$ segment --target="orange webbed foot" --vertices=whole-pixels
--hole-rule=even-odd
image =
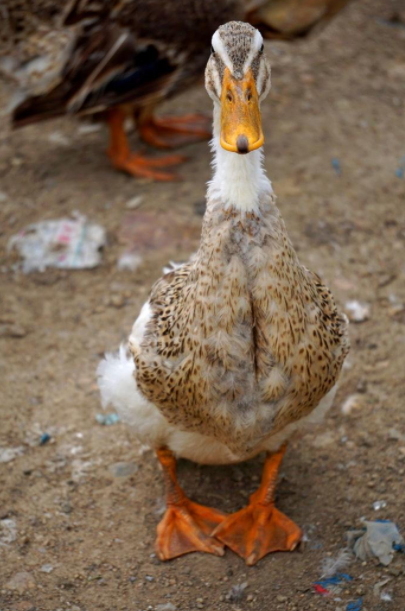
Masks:
[[[279,551],[291,551],[295,549],[302,537],[302,531],[294,522],[273,506],[251,503],[249,506],[226,518],[213,532],[213,536],[231,549],[245,560],[247,565],[251,566],[255,564],[268,553]]]
[[[189,115],[160,117],[162,118],[151,117],[139,124],[139,131],[144,141],[153,146],[168,149],[182,146],[209,139],[212,135],[211,122],[208,118],[202,115],[191,114]]]
[[[179,504],[169,506],[162,520],[157,528],[156,550],[158,557],[162,560],[169,560],[188,553],[197,551],[209,553],[219,556],[224,555],[224,545],[210,535],[213,531],[226,517],[223,513],[211,508],[202,506],[184,497]]]
[[[258,489],[250,498],[249,505],[234,514],[227,517],[215,530],[212,534],[219,540],[243,558],[249,566],[254,565],[267,554],[276,551],[291,551],[295,549],[302,537],[302,531],[295,523],[275,507],[274,500],[277,476],[286,448],[286,443],[276,452],[268,455],[264,465],[261,485]]]

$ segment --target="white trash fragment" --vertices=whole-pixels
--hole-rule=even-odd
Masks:
[[[139,195],[132,198],[126,202],[125,206],[127,209],[134,210],[138,208],[142,205],[144,199],[142,195]]]
[[[65,218],[54,220],[38,222],[28,226],[18,234],[11,238],[8,245],[8,250],[16,248],[23,258],[22,269],[25,274],[34,271],[43,271],[48,267],[53,267],[61,269],[83,269],[96,267],[101,261],[100,249],[106,244],[106,232],[100,225],[88,223],[85,216],[76,214],[74,219]]]
[[[380,598],[382,601],[386,602],[390,602],[392,601],[392,597],[391,596],[388,592],[382,592]]]
[[[386,501],[382,500],[378,500],[373,503],[373,508],[375,511],[379,511],[381,509],[386,507]]]
[[[60,132],[56,131],[51,133],[48,137],[48,141],[51,143],[63,146],[69,146],[70,144],[70,140]]]
[[[15,541],[17,537],[17,528],[16,523],[14,520],[7,518],[0,520],[0,547],[7,547],[11,543]]]
[[[345,308],[348,314],[349,320],[356,323],[364,322],[370,318],[370,307],[368,304],[360,302],[356,300],[351,300],[345,303]]]
[[[141,265],[143,261],[142,256],[136,253],[126,252],[118,259],[117,266],[119,270],[125,270],[134,271],[138,269]]]
[[[349,531],[347,534],[349,546],[353,546],[354,552],[357,558],[364,561],[373,557],[377,557],[382,564],[386,566],[390,564],[398,547],[403,545],[404,541],[396,526],[393,522],[385,521],[365,521],[365,530]]]
[[[21,445],[20,447],[12,448],[0,448],[0,463],[7,463],[13,461],[17,456],[21,456],[24,451],[24,449]]]
[[[343,404],[341,410],[344,415],[348,415],[364,406],[364,398],[359,394],[353,394],[348,397]]]
[[[94,133],[100,131],[101,127],[101,123],[84,123],[78,127],[77,132],[80,135],[85,135]]]
[[[337,574],[343,572],[353,560],[353,556],[352,552],[348,548],[343,548],[336,557],[329,557],[325,558],[322,562],[322,568],[321,579],[324,579],[333,577]]]

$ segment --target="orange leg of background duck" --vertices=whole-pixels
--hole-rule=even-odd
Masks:
[[[162,560],[168,560],[190,552],[199,551],[210,553],[220,556],[224,555],[224,545],[211,536],[212,531],[227,517],[222,513],[214,509],[200,505],[188,499],[178,483],[176,477],[176,459],[168,449],[161,449],[156,452],[162,466],[166,482],[166,494],[167,508],[164,516],[157,528],[156,550],[158,557]]]
[[[268,553],[278,551],[291,551],[295,549],[302,537],[302,531],[296,524],[281,512],[275,508],[274,497],[275,493],[277,476],[286,448],[285,444],[277,453],[268,455],[265,462],[261,484],[259,488],[250,498],[249,505],[236,513],[229,516],[212,532],[215,537],[239,555],[244,558],[248,565],[253,565]]]
[[[139,154],[131,153],[124,128],[125,112],[119,108],[115,108],[110,111],[108,117],[108,121],[110,129],[110,146],[108,150],[108,154],[113,165],[116,168],[138,177],[149,178],[159,181],[169,181],[176,180],[178,177],[174,174],[166,172],[157,171],[156,168],[174,165],[184,162],[186,158],[181,155],[173,155],[157,158],[147,158]]]
[[[138,117],[137,122],[140,134],[144,141],[153,146],[166,149],[175,148],[208,139],[212,137],[212,121],[203,115],[196,114],[192,114],[181,116],[167,116],[158,118],[148,112],[146,112]]]

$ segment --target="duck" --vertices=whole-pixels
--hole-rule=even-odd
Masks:
[[[209,184],[199,250],[189,261],[171,270],[155,283],[134,324],[128,340],[117,353],[108,353],[98,365],[97,376],[103,406],[112,405],[142,443],[154,448],[166,482],[167,511],[157,528],[156,551],[160,560],[168,560],[195,550],[222,556],[226,546],[253,565],[270,552],[293,550],[302,538],[302,530],[275,506],[276,477],[289,439],[301,427],[319,421],[332,404],[342,366],[349,349],[347,317],[338,311],[331,293],[319,277],[300,263],[276,204],[276,197],[263,165],[263,133],[260,108],[270,89],[270,68],[259,31],[245,22],[233,21],[219,27],[212,37],[212,49],[205,72],[205,85],[213,104],[213,177]],[[176,478],[176,459],[184,458],[200,464],[226,465],[245,461],[266,452],[262,481],[246,507],[231,515],[189,500]]]
[[[210,138],[211,126],[206,117],[195,113],[178,116],[156,117],[155,111],[159,104],[186,90],[202,76],[209,54],[209,43],[214,32],[222,23],[245,17],[260,24],[268,37],[293,37],[311,28],[323,15],[322,9],[313,6],[314,0],[304,0],[304,6],[310,5],[309,13],[287,0],[255,0],[249,3],[244,0],[139,0],[121,0],[94,2],[90,0],[70,0],[59,25],[48,30],[35,28],[38,33],[32,61],[25,60],[19,68],[13,63],[10,72],[22,87],[15,99],[11,121],[14,128],[65,115],[88,116],[105,119],[109,127],[110,141],[107,153],[113,167],[132,176],[160,181],[171,181],[179,178],[175,172],[167,169],[185,161],[184,155],[168,154],[156,158],[130,150],[125,126],[128,121],[134,122],[142,139],[149,145],[164,149],[171,149]],[[317,4],[345,4],[348,0],[318,0]]]

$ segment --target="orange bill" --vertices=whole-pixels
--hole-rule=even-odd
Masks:
[[[235,79],[228,68],[225,68],[222,87],[221,100],[221,125],[220,144],[226,150],[242,154],[248,153],[262,146],[264,141],[262,129],[258,95],[252,71],[250,68],[241,80]]]

